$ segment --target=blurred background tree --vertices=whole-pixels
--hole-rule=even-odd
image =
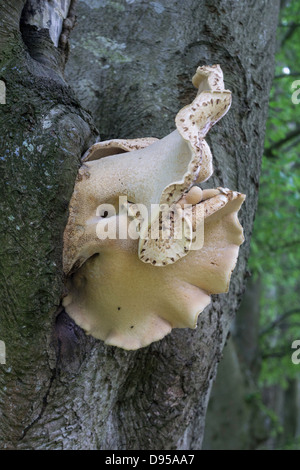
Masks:
[[[300,365],[293,365],[291,344],[295,340],[300,340],[300,234],[299,230],[300,212],[300,108],[299,100],[300,80],[300,0],[282,1],[281,15],[278,27],[278,40],[275,75],[271,92],[265,146],[260,183],[259,203],[252,237],[249,278],[244,298],[221,362],[208,411],[204,449],[255,449],[259,448],[276,449],[300,449]]]

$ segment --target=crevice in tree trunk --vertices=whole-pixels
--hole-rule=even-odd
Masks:
[[[20,439],[20,441],[22,441],[33,426],[37,424],[41,419],[42,418],[48,404],[48,399],[52,386],[57,374],[56,368],[52,369],[52,374],[50,378],[48,389],[47,389],[45,394],[42,399],[42,407],[40,412],[38,416],[33,421],[33,422],[26,426]]]

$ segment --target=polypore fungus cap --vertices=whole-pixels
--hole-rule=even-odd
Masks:
[[[244,199],[244,195],[221,188],[203,191],[195,185],[208,179],[212,173],[212,155],[204,138],[209,129],[230,109],[231,95],[224,87],[220,66],[198,67],[193,83],[200,89],[194,101],[179,112],[176,117],[176,130],[161,140],[151,138],[124,140],[120,139],[97,143],[84,155],[70,204],[69,220],[64,235],[64,269],[67,276],[68,294],[63,301],[66,311],[86,332],[110,344],[127,349],[137,349],[160,339],[176,327],[195,327],[198,315],[210,303],[210,294],[228,291],[230,276],[236,262],[239,246],[243,240],[242,229],[237,218],[237,213]],[[162,227],[164,220],[159,210],[155,211],[149,219],[141,215],[139,210],[141,203],[150,213],[151,205],[155,204],[169,208],[170,230],[168,238],[164,237]],[[125,236],[99,238],[99,231],[113,227],[118,230],[128,226],[131,221],[139,224],[138,237]],[[196,224],[204,226],[204,241],[201,249],[194,249],[193,236]],[[177,239],[174,213],[181,219],[184,230],[181,238]],[[120,206],[118,201],[123,196],[129,201]],[[158,236],[153,238],[150,231],[158,228]],[[183,202],[189,205],[188,211],[182,211]]]

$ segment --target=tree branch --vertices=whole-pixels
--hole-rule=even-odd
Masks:
[[[300,77],[300,72],[292,72],[288,74],[281,73],[283,74],[276,75],[274,78],[274,80],[277,79],[293,77]]]
[[[296,23],[292,22],[290,23],[285,24],[283,23],[279,23],[278,26],[282,28],[288,28],[293,24],[298,24],[296,25],[300,26],[300,23]]]
[[[268,148],[265,150],[264,155],[269,158],[274,158],[276,157],[273,152],[274,150],[278,150],[279,148],[283,146],[290,141],[299,136],[300,132],[300,126],[297,127],[297,128],[291,131],[282,139],[274,143]]]
[[[285,348],[283,349],[278,350],[268,353],[263,353],[261,357],[263,358],[261,359],[277,358],[281,358],[285,356],[289,353],[289,350]]]
[[[300,306],[299,308],[295,308],[283,313],[283,314],[278,317],[269,325],[262,330],[259,335],[261,337],[265,335],[271,331],[280,323],[285,319],[290,316],[300,312]]]
[[[283,48],[283,47],[287,41],[291,38],[298,27],[299,25],[299,23],[292,22],[289,27],[289,28],[285,34],[281,42],[281,48]]]

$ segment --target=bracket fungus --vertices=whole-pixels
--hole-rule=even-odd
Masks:
[[[217,65],[198,67],[192,82],[199,91],[192,103],[180,110],[176,117],[176,130],[162,139],[148,138],[123,140],[119,139],[96,143],[83,156],[69,209],[69,218],[64,235],[64,268],[67,291],[63,304],[67,312],[86,332],[108,344],[130,350],[143,347],[162,338],[174,328],[195,328],[198,316],[210,302],[210,295],[228,291],[231,274],[235,266],[240,245],[243,241],[243,231],[236,215],[246,196],[226,188],[202,189],[198,186],[213,174],[212,155],[208,145],[204,139],[209,130],[225,115],[231,104],[231,92],[224,89],[222,69]],[[201,226],[204,232],[200,242],[195,244],[196,227]]]

